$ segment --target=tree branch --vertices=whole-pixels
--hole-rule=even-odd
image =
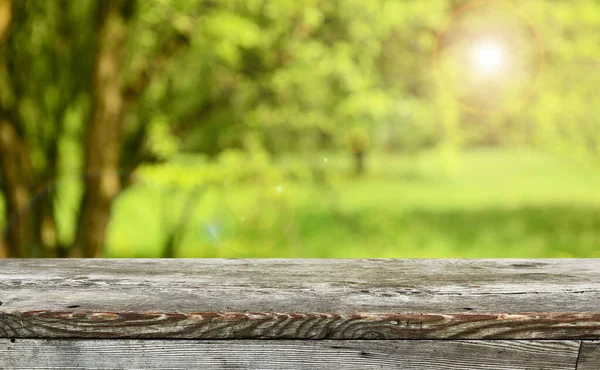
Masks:
[[[124,89],[125,102],[129,106],[135,103],[139,97],[146,89],[152,81],[153,76],[161,75],[164,71],[168,60],[174,56],[184,48],[190,45],[190,37],[188,33],[176,32],[170,39],[165,42],[157,53],[153,57],[150,63],[147,64],[145,68],[141,69],[128,85]]]

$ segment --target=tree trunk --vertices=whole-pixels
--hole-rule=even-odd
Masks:
[[[0,241],[0,257],[36,257],[47,256],[54,251],[56,240],[56,232],[54,219],[53,198],[42,198],[34,204],[36,190],[43,190],[36,187],[44,176],[38,176],[33,167],[28,146],[23,131],[18,110],[19,96],[15,96],[12,102],[4,98],[0,99],[0,171],[3,180],[1,186],[6,201],[5,214],[6,223],[3,237]],[[9,61],[11,56],[6,48],[11,39],[14,20],[13,13],[19,11],[22,17],[23,8],[15,9],[11,0],[0,0],[0,78],[6,81],[8,89],[15,89],[14,85],[10,87],[11,77],[20,73],[14,63]],[[51,159],[46,179],[54,179],[56,161]],[[56,152],[51,153],[55,158]]]
[[[365,167],[364,162],[365,152],[355,152],[354,154],[353,152],[354,159],[355,175],[357,176],[361,176],[363,175],[365,171]]]
[[[33,231],[34,225],[33,215],[28,211],[33,181],[32,177],[33,173],[30,160],[25,141],[15,128],[16,108],[14,103],[9,106],[4,106],[5,99],[0,99],[0,170],[2,174],[2,189],[5,199],[5,219],[6,223],[3,237],[0,242],[0,256],[7,257],[23,257],[27,256],[35,235]],[[8,75],[8,67],[6,45],[10,38],[13,18],[13,5],[11,0],[0,0],[0,79]]]
[[[13,9],[13,0],[0,0],[0,45],[4,45],[9,36],[12,21]]]
[[[127,20],[132,1],[122,0],[100,0],[98,4],[98,30],[92,80],[92,105],[91,120],[87,128],[85,139],[85,166],[84,195],[80,206],[75,244],[72,255],[84,257],[97,257],[101,255],[107,228],[110,219],[111,205],[114,199],[120,191],[119,159],[122,143],[122,124],[125,106],[121,74],[124,61],[124,48],[127,35]]]
[[[2,173],[2,189],[5,196],[6,208],[6,228],[3,240],[3,249],[0,253],[8,257],[25,257],[31,254],[30,250],[34,242],[34,228],[35,222],[33,213],[29,211],[29,204],[32,198],[31,185],[31,175],[29,157],[25,144],[19,136],[10,122],[3,117],[0,123],[0,169]]]

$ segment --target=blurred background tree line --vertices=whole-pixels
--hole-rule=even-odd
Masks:
[[[600,206],[598,159],[600,148],[600,119],[596,111],[600,97],[600,2],[593,0],[564,1],[356,0],[0,0],[0,222],[3,232],[0,256],[11,257],[181,257],[524,257],[599,256]]]

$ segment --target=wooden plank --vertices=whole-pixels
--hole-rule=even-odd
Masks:
[[[208,339],[249,338],[337,339],[600,339],[600,261],[591,259],[571,260],[244,260],[41,260],[0,260],[0,338],[185,338]]]
[[[583,341],[581,345],[577,366],[577,370],[596,370],[600,369],[600,341]]]
[[[0,368],[20,369],[51,368],[84,369],[310,369],[425,369],[429,370],[444,369],[547,369],[575,369],[579,345],[579,341],[280,341],[235,340],[229,341],[108,340],[51,340],[19,339],[12,342],[6,339],[0,339]]]

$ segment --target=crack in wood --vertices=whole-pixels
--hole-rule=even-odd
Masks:
[[[581,341],[580,340],[579,345],[577,356],[575,363],[575,370],[578,370],[579,364],[580,359],[583,345],[583,341]]]

